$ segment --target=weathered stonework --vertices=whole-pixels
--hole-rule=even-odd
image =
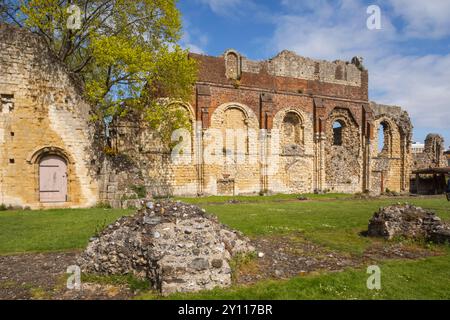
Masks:
[[[15,206],[29,206],[33,208],[64,206],[91,206],[97,202],[98,193],[96,180],[90,168],[93,159],[90,150],[92,130],[89,126],[89,107],[82,98],[80,85],[50,53],[40,38],[26,31],[0,24],[0,87],[1,103],[0,126],[0,203]],[[65,202],[44,203],[40,201],[39,162],[45,157],[50,155],[63,159],[67,166],[67,197]]]
[[[371,103],[374,118],[373,125],[378,134],[374,135],[371,145],[371,173],[372,177],[371,184],[371,190],[383,192],[390,191],[400,192],[409,190],[409,177],[411,170],[411,150],[412,126],[408,114],[399,107],[382,105]],[[378,139],[382,135],[384,139],[384,143],[381,147]]]
[[[250,245],[250,241],[238,232],[234,231],[219,223],[217,218],[206,214],[198,207],[178,202],[146,202],[146,206],[131,217],[123,217],[110,225],[89,243],[87,248],[78,259],[78,263],[84,272],[100,274],[133,274],[140,278],[149,280],[153,288],[165,295],[176,292],[188,292],[212,289],[216,287],[226,287],[231,285],[231,274],[230,259],[238,254],[251,254],[256,250]]]
[[[318,191],[328,191],[352,193],[368,191],[377,194],[387,191],[406,192],[409,187],[411,123],[407,113],[398,107],[380,105],[368,101],[368,73],[361,65],[359,59],[353,59],[353,63],[338,61],[330,62],[307,59],[285,50],[271,60],[255,62],[247,59],[234,50],[227,50],[221,58],[192,54],[192,58],[198,60],[200,68],[196,91],[190,102],[182,103],[198,130],[192,130],[192,162],[181,165],[171,163],[168,151],[136,139],[129,143],[130,137],[139,137],[135,127],[140,122],[120,120],[123,124],[116,124],[117,131],[124,131],[114,137],[119,145],[133,146],[132,158],[137,159],[141,179],[120,179],[122,188],[137,183],[144,185],[153,194],[198,195],[224,195],[253,194],[270,192],[303,193]],[[378,151],[378,128],[382,126],[389,144],[382,153]],[[341,143],[336,145],[334,123],[339,123],[342,128],[340,132]],[[236,136],[228,141],[224,137],[228,130],[235,130]],[[146,132],[147,137],[152,135],[144,126],[140,126],[139,132]],[[155,148],[147,155],[143,152],[146,148]],[[242,146],[243,152],[235,151],[237,145]],[[118,153],[128,153],[119,146]],[[223,136],[214,140],[216,133]],[[246,160],[242,163],[238,162],[239,157]],[[159,165],[157,170],[149,169]],[[256,163],[250,159],[259,159]],[[206,152],[213,150],[212,155]]]
[[[444,154],[445,150],[444,139],[441,135],[437,134],[428,134],[425,140],[425,147],[423,153],[414,153],[412,161],[412,169],[415,170],[433,168],[444,167],[448,166],[447,156]]]
[[[449,166],[447,158],[445,154],[444,139],[440,134],[428,134],[425,140],[425,146],[423,152],[419,153],[413,153],[412,158],[412,172],[419,170],[423,170],[437,168],[444,168]],[[445,174],[416,174],[418,173],[410,175],[410,190],[412,193],[427,194],[440,194],[445,192],[447,183],[446,182]]]
[[[400,204],[382,208],[372,216],[369,222],[368,231],[368,236],[383,237],[390,240],[396,237],[402,237],[414,239],[421,239],[430,240],[439,243],[445,243],[450,241],[450,225],[442,222],[440,218],[436,216],[434,212],[410,205],[401,205]]]

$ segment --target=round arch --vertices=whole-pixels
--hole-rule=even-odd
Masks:
[[[400,154],[400,148],[394,148],[393,140],[396,136],[401,137],[402,133],[401,129],[394,120],[389,117],[385,115],[381,115],[376,118],[373,123],[375,132],[374,133],[375,138],[377,143],[374,147],[374,152],[378,155],[391,156],[394,154]],[[380,139],[381,135],[383,140],[382,146]],[[382,134],[380,132],[381,126],[383,131]]]
[[[229,102],[231,103],[226,103],[221,105],[215,109],[211,116],[211,127],[217,128],[221,128],[222,126],[225,112],[229,109],[238,109],[243,112],[247,123],[248,128],[252,128],[258,131],[259,127],[259,122],[257,117],[253,110],[247,106],[243,104],[234,102]]]
[[[175,100],[177,101],[172,101],[169,103],[168,103],[167,107],[178,106],[182,107],[183,108],[188,112],[190,120],[194,122],[196,118],[195,113],[191,105],[188,103],[181,101],[179,101]]]
[[[42,203],[61,202],[73,201],[72,192],[73,173],[75,162],[71,155],[61,147],[51,145],[38,147],[29,154],[26,160],[33,168],[35,191],[35,200]],[[46,189],[54,189],[55,186],[58,186],[56,194],[53,190],[49,191]],[[54,181],[54,177],[57,177],[56,182]]]
[[[328,124],[329,125],[327,126],[332,128],[333,124],[337,121],[339,121],[342,126],[345,127],[350,127],[354,126],[358,128],[360,127],[360,123],[355,119],[357,119],[355,115],[351,109],[349,108],[344,107],[340,106],[336,106],[331,110],[330,111],[325,118]]]
[[[283,122],[283,121],[287,114],[292,113],[296,114],[300,119],[302,125],[305,126],[306,123],[308,118],[302,111],[294,107],[287,107],[278,111],[275,115],[273,119],[273,127],[276,128],[280,128]]]
[[[27,157],[26,160],[29,164],[38,164],[41,159],[46,156],[53,155],[58,156],[64,159],[67,163],[68,164],[74,164],[74,160],[71,155],[62,148],[61,147],[53,146],[41,146],[32,151]]]

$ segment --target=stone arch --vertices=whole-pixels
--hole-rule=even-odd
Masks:
[[[333,123],[333,119],[341,119],[347,126],[347,124],[352,125],[359,126],[359,123],[355,114],[354,111],[348,108],[339,106],[337,106],[330,110],[326,116],[327,121]]]
[[[167,106],[167,107],[178,106],[183,108],[188,112],[190,120],[193,122],[195,121],[196,117],[195,118],[195,113],[193,107],[188,103],[181,101],[171,101]]]
[[[273,119],[273,127],[271,131],[271,138],[275,139],[275,134],[279,135],[279,139],[280,149],[276,151],[278,164],[279,168],[277,174],[269,178],[270,185],[276,185],[284,192],[294,193],[311,192],[313,180],[314,143],[313,114],[304,111],[298,106],[289,106],[281,109],[276,112]],[[292,141],[293,135],[290,140],[286,135],[284,131],[286,124],[290,125],[294,124],[301,132],[301,138],[299,142]],[[274,151],[270,151],[272,156]]]
[[[408,163],[407,153],[408,151],[406,137],[404,130],[399,124],[398,120],[385,113],[379,115],[373,120],[374,136],[372,141],[371,152],[372,159],[371,164],[371,169],[372,173],[370,185],[371,190],[378,193],[383,193],[387,190],[399,192],[404,189],[405,179],[405,174]],[[384,139],[383,144],[379,139]]]
[[[386,117],[382,117],[378,119],[377,118],[375,130],[377,130],[376,135],[378,142],[374,147],[377,152],[378,156],[385,157],[392,157],[393,151],[393,139],[394,131],[396,127],[395,123],[390,120],[390,119]],[[383,147],[378,139],[382,136],[383,138]],[[380,133],[382,129],[382,134]],[[381,151],[380,149],[381,146]]]
[[[281,147],[281,151],[283,155],[296,155],[305,153],[307,143],[306,134],[312,134],[312,123],[308,117],[300,110],[294,107],[287,107],[277,112],[273,121],[273,128],[279,130]],[[293,134],[289,138],[289,133]]]
[[[244,149],[246,154],[257,152],[257,150],[251,150],[249,142],[250,134],[254,134],[256,138],[259,127],[259,122],[255,112],[247,106],[243,104],[234,102],[231,102],[220,105],[211,115],[211,129],[220,129],[223,140],[222,145],[224,154],[229,152],[228,147],[226,147],[226,129],[244,130],[243,135],[236,138],[236,139],[240,139],[245,141]]]
[[[304,141],[303,132],[303,123],[300,117],[297,113],[292,112],[288,112],[284,117],[282,126],[283,136],[292,144],[303,145]]]
[[[400,156],[400,141],[402,136],[402,132],[398,125],[392,119],[385,115],[383,115],[376,118],[374,123],[375,135],[375,139],[373,149],[374,151],[373,156],[384,157],[389,157]],[[380,143],[379,139],[380,135],[380,130],[383,130],[383,136],[384,142],[382,147],[380,151]]]
[[[27,157],[26,160],[29,164],[35,164],[39,163],[40,159],[45,156],[50,155],[54,155],[62,157],[69,164],[74,164],[75,162],[72,156],[62,148],[61,147],[53,146],[41,146],[32,151]]]
[[[229,102],[221,105],[214,109],[210,117],[210,126],[203,141],[205,150],[210,151],[211,155],[214,160],[214,171],[210,171],[209,177],[205,177],[205,181],[209,181],[206,187],[212,194],[224,194],[231,195],[243,193],[251,193],[260,191],[260,186],[259,167],[256,163],[256,157],[258,153],[258,138],[259,122],[257,116],[249,106],[235,102]],[[233,129],[227,133],[227,129]],[[209,160],[205,158],[205,163]]]
[[[193,107],[188,103],[182,101],[176,100],[175,101],[171,101],[167,106],[169,108],[174,107],[178,107],[185,110],[187,112],[189,120],[190,126],[189,131],[190,129],[190,135],[191,139],[190,143],[191,157],[195,157],[196,145],[196,141],[197,143],[195,129],[196,131],[196,116]]]
[[[343,142],[343,132],[345,127],[345,123],[340,120],[341,119],[336,119],[333,123],[333,145],[336,146],[342,146]]]
[[[245,116],[248,128],[251,129],[258,130],[259,126],[259,122],[257,117],[251,108],[243,104],[234,102],[229,102],[231,103],[226,103],[221,105],[215,109],[211,116],[211,127],[216,128],[222,128],[224,121],[224,115],[227,110],[232,109],[239,109]]]
[[[347,147],[351,147],[355,140],[354,140],[356,136],[359,139],[358,135],[359,127],[357,122],[354,117],[353,113],[349,110],[345,108],[336,107],[329,113],[328,118],[328,124],[326,130],[326,134],[331,145],[338,147],[343,146]],[[335,144],[335,133],[339,135],[341,139],[340,144]],[[335,130],[334,124],[339,124],[342,129]]]

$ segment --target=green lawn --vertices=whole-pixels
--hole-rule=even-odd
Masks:
[[[383,241],[363,237],[358,233],[367,230],[368,220],[379,207],[405,201],[425,208],[432,209],[444,220],[450,221],[450,203],[443,198],[428,198],[361,200],[356,200],[347,195],[324,195],[318,196],[306,195],[311,201],[296,201],[297,195],[276,195],[265,197],[228,197],[184,198],[184,201],[200,205],[210,213],[218,216],[222,222],[252,237],[300,232],[309,240],[350,255],[359,255],[369,246]],[[168,298],[198,299],[345,299],[450,299],[450,247],[443,244],[440,248],[444,255],[413,261],[400,260],[394,261],[383,261],[380,265],[382,272],[382,291],[369,291],[365,285],[368,276],[365,269],[350,269],[337,273],[326,273],[293,278],[286,281],[265,281],[249,287],[235,287],[194,294],[175,295]],[[128,210],[94,209],[75,209],[71,210],[27,211],[0,211],[0,254],[31,252],[59,251],[85,248],[90,237],[99,229],[121,216],[133,212]],[[162,298],[151,293],[140,295],[140,298]],[[241,202],[234,204],[226,203],[233,198]]]
[[[333,249],[357,253],[361,253],[371,242],[370,238],[360,237],[359,233],[367,230],[368,222],[373,213],[383,206],[394,204],[398,201],[407,201],[398,199],[386,199],[384,200],[340,200],[326,201],[296,202],[253,203],[225,205],[202,205],[208,212],[217,215],[222,222],[251,236],[267,234],[276,234],[300,231],[310,240],[327,246]],[[450,221],[450,203],[443,198],[431,198],[427,199],[407,199],[408,203],[434,210],[442,219]]]
[[[96,209],[64,209],[40,211],[0,211],[0,255],[29,252],[63,251],[64,250],[81,249],[86,246],[90,237],[100,228],[100,230],[110,223],[114,221],[119,217],[132,212],[129,210],[117,210],[94,208]]]
[[[292,200],[296,200],[300,197],[305,197],[311,200],[327,200],[340,199],[353,198],[353,195],[341,193],[329,193],[327,194],[277,194],[265,196],[223,196],[193,197],[177,197],[176,200],[178,200],[198,205],[202,204],[206,204],[225,203],[231,201],[236,201],[244,203],[260,203],[275,202]]]
[[[366,281],[369,276],[364,269],[351,269],[343,272],[297,277],[284,281],[264,281],[252,286],[237,286],[226,289],[218,289],[191,294],[175,294],[163,299],[194,299],[261,300],[332,299],[450,299],[450,249],[447,249],[447,255],[425,259],[417,261],[392,261],[379,264],[381,271],[381,290],[367,290]],[[161,299],[161,297],[152,293],[140,294],[136,299]]]

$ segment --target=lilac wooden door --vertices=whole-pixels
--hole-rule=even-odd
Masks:
[[[45,156],[40,162],[39,168],[40,202],[65,202],[67,199],[67,166],[65,160],[62,158],[54,155]]]

